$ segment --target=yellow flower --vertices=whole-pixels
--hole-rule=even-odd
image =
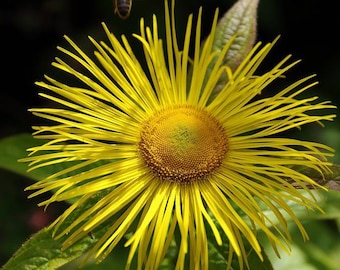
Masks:
[[[124,245],[131,247],[127,265],[128,269],[133,257],[137,255],[138,269],[157,269],[173,241],[175,231],[179,232],[180,240],[175,243],[178,250],[176,269],[183,269],[187,256],[191,269],[209,269],[207,230],[211,231],[217,244],[221,245],[226,238],[230,243],[229,255],[236,254],[241,265],[247,265],[244,238],[261,259],[261,249],[256,232],[262,229],[276,250],[278,246],[289,252],[290,236],[282,209],[295,221],[305,239],[307,234],[289,206],[291,201],[310,209],[319,208],[309,187],[320,187],[314,180],[295,169],[295,165],[304,166],[321,174],[328,170],[327,156],[332,155],[332,149],[319,143],[283,137],[280,133],[311,123],[334,119],[335,115],[324,115],[314,112],[333,107],[326,102],[316,103],[317,97],[298,97],[315,84],[311,76],[296,81],[270,97],[260,95],[270,83],[281,77],[298,62],[288,63],[289,55],[263,75],[256,74],[257,68],[275,43],[265,45],[257,44],[235,71],[221,64],[232,42],[228,42],[221,51],[211,51],[218,17],[216,12],[210,34],[201,46],[201,8],[196,23],[193,58],[188,55],[193,25],[192,15],[188,19],[183,48],[177,44],[173,0],[171,10],[165,2],[165,45],[158,35],[158,23],[155,15],[152,28],[146,27],[142,18],[140,25],[141,35],[134,35],[143,46],[146,69],[137,58],[124,35],[121,41],[103,25],[110,43],[91,41],[96,48],[94,61],[66,36],[75,53],[60,47],[59,49],[77,63],[75,69],[57,57],[54,66],[80,81],[79,85],[65,84],[46,76],[46,82],[36,83],[51,92],[40,95],[62,106],[58,108],[36,108],[31,110],[35,115],[53,121],[56,125],[35,127],[35,137],[47,140],[43,145],[30,148],[31,154],[27,159],[33,169],[70,162],[70,166],[26,188],[34,191],[31,196],[53,191],[50,198],[40,204],[46,206],[53,202],[73,200],[73,204],[53,223],[56,238],[68,234],[64,249],[112,219],[112,224],[104,236],[99,239],[89,254],[101,260],[120,242],[127,233],[133,232]],[[92,197],[104,190],[108,191],[72,223],[62,228],[67,217]],[[228,81],[217,95],[211,96],[222,74],[227,74]],[[279,225],[265,215],[262,204],[274,213]],[[296,186],[307,191],[308,197],[299,191]],[[209,65],[212,71],[207,78]]]

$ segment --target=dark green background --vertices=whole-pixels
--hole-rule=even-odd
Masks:
[[[32,117],[26,110],[31,107],[42,106],[47,102],[38,97],[34,82],[42,79],[43,74],[56,74],[49,64],[56,55],[60,55],[56,49],[57,45],[67,46],[62,34],[67,34],[86,51],[92,53],[92,47],[87,39],[87,35],[106,40],[100,23],[104,21],[115,34],[125,33],[128,37],[132,32],[139,32],[139,19],[143,15],[149,23],[152,13],[163,14],[163,0],[134,0],[130,19],[122,20],[113,13],[114,7],[111,0],[0,0],[0,29],[1,33],[0,50],[1,56],[0,123],[0,139],[5,137],[24,132],[31,132],[31,125],[39,124],[39,119]],[[293,58],[304,60],[289,75],[288,79],[294,80],[314,73],[318,74],[319,85],[311,90],[312,94],[320,96],[322,100],[332,100],[333,104],[340,106],[340,53],[337,38],[340,27],[339,12],[335,1],[301,0],[260,0],[258,24],[258,40],[269,42],[280,34],[281,38],[265,64],[270,67],[287,54],[293,54]],[[29,235],[50,222],[60,212],[64,205],[52,205],[45,214],[36,205],[38,199],[27,199],[27,193],[22,190],[32,181],[0,169],[0,266],[4,263]],[[186,16],[192,12],[197,12],[199,6],[204,6],[204,34],[208,31],[215,8],[219,6],[222,14],[235,2],[228,0],[207,0],[203,1],[183,0],[177,1],[178,31],[183,34]],[[336,119],[334,123],[328,123],[325,129],[310,130],[302,136],[309,138],[315,137],[335,148],[340,148],[339,136],[340,120]],[[330,233],[339,233],[334,227],[334,222],[326,222],[321,224],[326,227]],[[333,160],[340,163],[340,157]],[[131,42],[134,47],[137,42]]]

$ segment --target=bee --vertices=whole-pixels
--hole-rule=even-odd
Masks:
[[[92,241],[94,239],[93,234],[91,231],[87,233],[89,234],[88,235]]]
[[[115,8],[114,12],[116,15],[117,13],[120,18],[125,19],[129,17],[131,9],[132,4],[132,0],[114,0],[115,2]]]

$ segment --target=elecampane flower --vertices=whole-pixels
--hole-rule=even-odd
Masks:
[[[238,256],[241,266],[247,263],[244,238],[261,259],[261,250],[256,231],[262,230],[276,250],[278,246],[289,252],[290,237],[284,214],[288,214],[298,226],[304,238],[308,238],[305,230],[289,206],[291,201],[310,209],[319,208],[309,187],[320,187],[314,180],[294,169],[294,165],[301,165],[323,174],[328,168],[327,156],[331,155],[332,149],[319,143],[283,137],[280,133],[311,123],[332,120],[334,116],[314,112],[334,107],[326,102],[316,103],[317,97],[298,97],[315,84],[312,76],[296,81],[269,98],[261,96],[266,87],[294,66],[297,62],[288,63],[289,55],[263,75],[256,74],[257,69],[274,44],[257,44],[234,71],[222,64],[233,40],[229,41],[221,51],[213,51],[212,46],[218,18],[216,12],[209,36],[201,45],[201,8],[196,23],[192,59],[189,54],[193,24],[192,15],[188,18],[183,47],[177,44],[173,0],[171,10],[165,2],[165,45],[158,35],[158,23],[155,15],[152,28],[146,27],[142,18],[140,24],[141,34],[133,36],[140,41],[144,51],[146,69],[137,58],[124,35],[120,41],[103,25],[110,44],[90,39],[96,49],[94,61],[66,36],[74,51],[58,48],[77,63],[76,69],[57,57],[52,65],[80,81],[79,86],[63,83],[46,76],[46,82],[36,83],[49,91],[40,95],[61,105],[60,108],[37,108],[31,110],[35,115],[53,121],[54,125],[35,127],[35,137],[47,140],[43,145],[30,148],[31,154],[25,161],[30,161],[31,169],[68,162],[72,165],[30,186],[27,190],[36,190],[31,196],[53,191],[50,198],[40,204],[46,206],[53,202],[74,200],[73,204],[54,222],[56,238],[68,234],[64,249],[112,219],[112,224],[104,236],[99,239],[90,254],[101,260],[131,231],[132,235],[124,244],[130,247],[127,269],[136,253],[138,268],[157,269],[169,248],[176,230],[180,233],[180,242],[176,243],[178,250],[176,269],[184,269],[185,257],[189,258],[190,269],[208,269],[208,250],[207,229],[211,230],[217,244],[221,245],[224,239],[228,239],[230,246],[229,254]],[[67,217],[96,194],[104,190],[108,192],[65,229],[60,229]],[[227,73],[228,82],[217,94],[212,95],[220,77]],[[264,214],[260,205],[264,205],[275,214],[279,225]],[[295,186],[307,191],[312,197],[303,195]]]

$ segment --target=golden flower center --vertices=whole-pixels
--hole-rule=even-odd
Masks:
[[[208,112],[196,107],[183,105],[160,111],[153,115],[149,120],[145,122],[142,128],[139,146],[140,152],[147,165],[158,177],[171,181],[188,182],[204,178],[210,174],[221,165],[228,148],[228,141],[223,126]]]

